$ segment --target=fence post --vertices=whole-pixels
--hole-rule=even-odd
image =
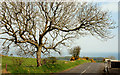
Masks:
[[[6,65],[6,72],[7,70],[7,63]]]

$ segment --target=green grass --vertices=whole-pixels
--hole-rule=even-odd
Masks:
[[[7,65],[7,70],[11,73],[51,73],[60,72],[67,69],[77,66],[77,65],[89,62],[91,61],[83,60],[78,60],[74,62],[67,61],[61,60],[57,60],[57,62],[53,64],[42,65],[41,67],[36,67],[37,63],[36,64],[36,59],[31,58],[27,58],[13,57],[3,56],[2,59],[2,69],[5,69],[6,67],[6,63]],[[24,61],[21,63],[23,64],[19,66],[19,64],[15,62],[17,58],[18,61],[18,59]],[[65,63],[66,62],[68,63]]]
[[[96,63],[105,63],[102,61],[96,61]]]

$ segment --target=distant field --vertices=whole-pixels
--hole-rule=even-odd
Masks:
[[[78,60],[74,62],[67,61],[63,60],[57,60],[57,62],[53,64],[49,64],[43,65],[40,67],[36,67],[37,63],[36,65],[36,59],[32,58],[28,58],[14,57],[3,56],[2,59],[2,70],[5,70],[6,68],[6,63],[7,65],[7,71],[10,73],[51,73],[60,72],[67,69],[77,66],[77,65],[90,62],[91,61],[83,60]],[[23,63],[19,66],[18,62],[19,64],[21,62]]]

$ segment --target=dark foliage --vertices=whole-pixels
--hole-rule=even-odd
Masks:
[[[43,60],[43,64],[54,64],[56,61],[57,60],[56,57],[47,57],[49,58],[44,58]]]
[[[73,58],[74,56],[76,61],[79,57],[80,52],[81,48],[78,46],[75,47],[69,50],[71,51],[68,53],[72,54]]]

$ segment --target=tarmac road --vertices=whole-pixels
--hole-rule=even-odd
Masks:
[[[101,75],[102,74],[103,75],[104,71],[104,63],[86,63],[79,65],[71,69],[67,70],[64,71],[59,73],[53,74],[54,75],[89,75],[87,74],[92,75],[96,75],[100,74]]]
[[[86,64],[82,64],[78,66],[67,71],[61,72],[64,73],[82,73],[80,74],[87,73],[104,73],[103,69],[104,71],[104,63],[84,63]]]
[[[86,63],[79,65],[71,69],[69,69],[59,73],[54,73],[49,75],[120,75],[120,68],[112,68],[108,69],[108,72],[105,72],[104,70],[105,64],[103,63]]]

